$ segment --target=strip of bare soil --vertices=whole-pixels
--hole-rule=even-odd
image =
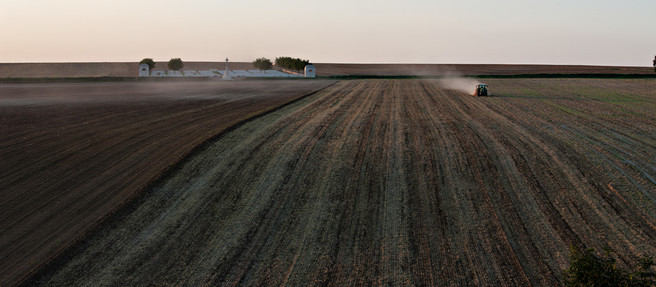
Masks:
[[[623,75],[629,74],[654,75],[653,67],[624,67],[602,66],[568,65],[533,65],[491,64],[381,64],[315,63],[318,76],[344,76],[353,75],[386,76],[432,76],[458,73],[470,75],[512,75],[545,74],[616,74]],[[0,78],[45,78],[52,77],[56,78],[79,77],[138,77],[138,62],[120,62],[118,63],[0,63]],[[225,68],[225,62],[185,62],[185,70],[200,70],[217,69],[221,70]],[[229,65],[230,69],[252,70],[257,69],[247,62],[231,62]],[[167,62],[158,62],[154,70],[167,70]]]

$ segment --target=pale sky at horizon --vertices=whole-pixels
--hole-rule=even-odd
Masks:
[[[447,1],[407,0],[403,1],[343,0],[322,1],[278,0],[211,1],[137,0],[92,1],[74,0],[0,0],[0,26],[2,30],[0,49],[0,62],[135,62],[147,57],[163,62],[176,56],[186,61],[220,61],[227,57],[234,61],[251,61],[258,57],[290,56],[304,58],[316,63],[423,63],[502,64],[573,64],[629,66],[650,66],[656,50],[656,0],[570,0],[526,0],[501,0],[497,1],[473,0]]]

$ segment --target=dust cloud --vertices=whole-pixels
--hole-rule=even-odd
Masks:
[[[448,72],[443,74],[441,79],[439,79],[439,82],[444,88],[461,91],[465,93],[471,94],[474,92],[476,85],[481,84],[481,82],[474,78],[465,77],[458,73],[454,72]]]
[[[188,101],[192,100],[223,101],[241,100],[252,97],[261,97],[265,95],[264,91],[270,91],[270,93],[288,91],[292,93],[299,89],[304,90],[304,86],[312,86],[312,81],[261,81],[253,80],[246,83],[238,81],[207,80],[209,81],[122,82],[72,83],[34,83],[0,84],[0,107],[69,105],[88,104],[95,104],[158,103],[183,100]]]

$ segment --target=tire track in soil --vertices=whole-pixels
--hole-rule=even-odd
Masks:
[[[582,174],[582,178],[595,187],[594,191],[577,195],[579,199],[573,201],[570,196],[560,199],[573,202],[567,206],[561,205],[562,210],[568,208],[579,215],[579,221],[596,221],[595,213],[616,231],[612,232],[631,240],[603,240],[597,247],[607,245],[617,251],[620,261],[633,262],[636,256],[647,255],[653,250],[654,232],[654,203],[634,195],[642,193],[647,195],[656,193],[656,186],[649,184],[649,172],[642,169],[653,164],[654,158],[653,132],[656,121],[654,110],[645,107],[654,106],[653,90],[645,87],[656,83],[643,81],[548,80],[531,80],[530,84],[549,82],[554,89],[540,90],[539,96],[532,100],[514,99],[510,96],[500,99],[491,98],[485,101],[490,108],[505,115],[508,120],[543,138],[555,138],[550,143],[557,153],[575,159],[570,161]],[[567,108],[565,113],[560,109],[554,109],[552,105],[536,104],[554,98]],[[608,233],[605,227],[590,231],[595,237],[597,233]],[[631,101],[618,100],[616,95],[631,95]],[[600,95],[613,95],[613,98],[599,100]],[[588,203],[592,210],[580,205],[579,201]],[[608,219],[608,213],[622,218]],[[498,85],[502,90],[506,84],[502,81]],[[618,134],[631,135],[623,138],[615,136]],[[639,111],[639,117],[635,116],[634,111]],[[592,92],[599,85],[598,91]]]
[[[525,147],[512,155],[548,155],[550,158],[536,159],[546,164],[536,164],[534,159],[529,162],[522,163],[516,161],[517,165],[521,167],[522,173],[505,173],[508,174],[539,175],[531,179],[539,189],[535,194],[546,215],[554,214],[548,218],[552,226],[557,229],[566,243],[578,243],[577,237],[566,236],[567,233],[572,234],[570,224],[577,232],[579,237],[586,237],[584,243],[599,247],[607,244],[623,254],[636,254],[636,250],[644,250],[646,254],[653,253],[653,227],[639,212],[618,204],[618,198],[608,197],[604,182],[604,175],[591,173],[591,164],[579,154],[575,156],[562,143],[550,137],[537,138],[535,130],[536,121],[531,121],[531,125],[527,125],[519,129],[513,125],[508,125],[517,131],[513,134],[509,134],[501,138],[508,148],[512,147],[511,142],[516,142],[515,147]],[[507,113],[500,117],[486,110],[468,113],[480,116],[479,123],[493,123],[515,117],[519,113]],[[579,214],[571,215],[554,213],[555,209],[550,207],[545,209],[549,204],[558,206],[563,210],[575,208]],[[489,103],[481,103],[485,100],[475,100],[473,104],[487,108],[487,105],[495,107]],[[566,181],[556,181],[560,178],[565,178],[575,186],[567,188]],[[563,231],[561,224],[554,224],[558,221],[568,222]],[[464,102],[471,101],[471,98],[461,97],[457,99]],[[539,229],[535,229],[531,234],[546,233]],[[526,147],[533,148],[537,147],[542,150],[526,150]],[[543,238],[535,242],[548,242],[547,238]],[[552,174],[562,170],[565,175]],[[528,217],[530,213],[523,213],[522,219]],[[558,202],[569,201],[568,206]],[[542,251],[543,258],[550,253]],[[554,185],[546,186],[550,181],[554,181]],[[556,191],[561,189],[561,193],[553,193],[548,191]],[[553,194],[561,196],[554,199]],[[525,141],[530,144],[522,144],[521,141]],[[557,164],[549,165],[549,161]],[[609,238],[605,238],[606,234],[610,234]],[[588,210],[581,211],[581,207]]]
[[[476,283],[483,282],[495,282],[488,277],[497,278],[509,276],[502,281],[523,280],[527,279],[512,250],[509,246],[503,230],[499,225],[498,218],[496,211],[491,205],[489,195],[490,190],[496,191],[499,184],[497,180],[503,176],[498,172],[489,155],[483,152],[489,149],[485,145],[488,138],[480,138],[485,135],[467,125],[471,121],[468,114],[462,112],[450,99],[449,95],[438,90],[434,89],[426,89],[427,94],[440,95],[436,97],[431,97],[435,106],[445,107],[441,114],[447,117],[447,130],[451,132],[449,141],[459,143],[450,147],[446,156],[452,153],[462,158],[456,160],[456,165],[472,167],[468,170],[461,170],[453,177],[468,178],[467,182],[476,184],[473,186],[462,188],[457,185],[448,187],[444,191],[455,194],[449,195],[459,202],[468,202],[466,208],[460,207],[461,213],[455,216],[471,221],[458,228],[466,232],[466,236],[453,244],[464,242],[465,246],[457,246],[456,249],[463,248],[474,254],[468,256],[468,264],[477,265],[491,265],[472,269],[479,271],[471,275]],[[479,233],[474,234],[466,229],[482,224],[491,228],[488,235],[480,233],[480,227],[476,227]],[[485,253],[491,254],[493,258],[486,258],[477,256],[479,252],[474,252],[480,248],[485,248]],[[497,244],[493,247],[479,246],[477,242],[491,240]],[[495,220],[489,221],[489,218],[483,218],[480,214],[485,214]],[[481,172],[486,173],[486,177],[481,176]],[[483,212],[483,206],[489,209]],[[496,266],[498,270],[490,270]],[[488,153],[496,151],[490,149]],[[488,238],[478,238],[484,236]]]
[[[187,285],[328,285],[399,284],[456,286],[469,285],[538,286],[559,284],[561,270],[566,266],[569,243],[598,247],[608,243],[633,258],[646,253],[656,254],[656,239],[650,220],[606,187],[605,176],[584,155],[573,152],[564,141],[531,125],[527,110],[517,113],[500,100],[475,98],[440,87],[436,81],[406,80],[344,81],[282,109],[248,123],[217,140],[170,177],[158,184],[141,205],[92,237],[87,247],[47,278],[39,278],[42,285]]]

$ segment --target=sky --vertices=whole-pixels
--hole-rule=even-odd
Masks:
[[[656,53],[656,0],[496,0],[463,0],[455,1],[433,0],[322,0],[238,0],[228,1],[206,0],[115,0],[107,1],[85,0],[0,0],[0,63],[17,62],[137,62],[144,58],[167,61],[171,58],[181,58],[185,61],[221,61],[228,57],[233,61],[251,61],[259,57],[273,58],[280,56],[300,57],[315,63],[417,63],[468,64],[565,64],[631,66],[650,66]]]

